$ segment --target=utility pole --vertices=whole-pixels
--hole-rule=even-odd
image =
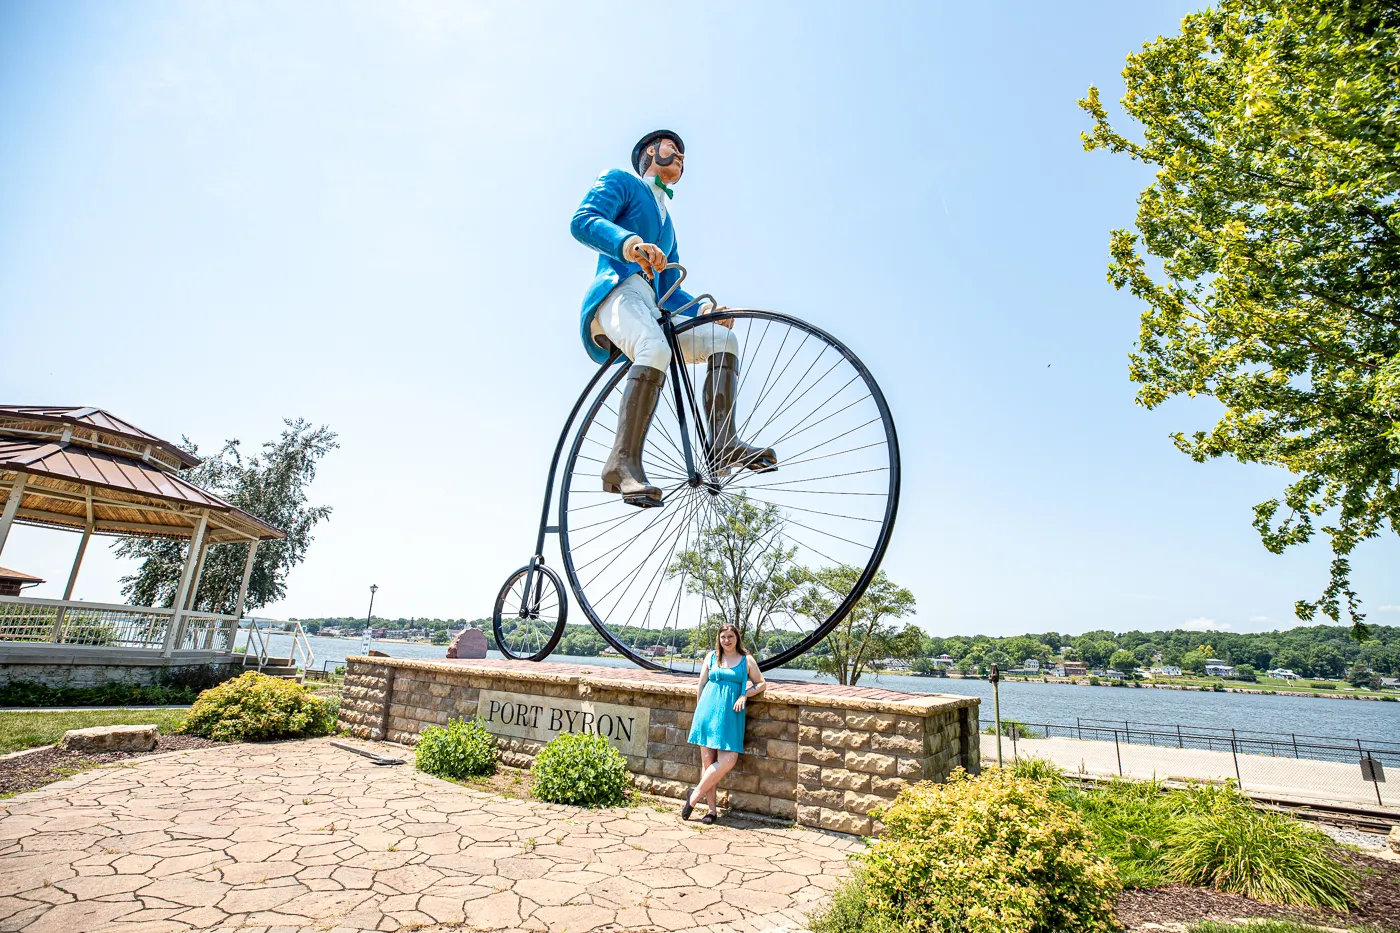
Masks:
[[[370,589],[371,593],[371,597],[365,626],[362,637],[362,653],[368,655],[370,649],[371,637],[372,615],[374,597],[378,589],[378,585],[371,585]]]
[[[997,764],[998,769],[1003,768],[1002,747],[1002,732],[999,708],[999,676],[998,667],[995,663],[991,665],[989,680],[992,686],[994,705],[994,725],[996,734]]]

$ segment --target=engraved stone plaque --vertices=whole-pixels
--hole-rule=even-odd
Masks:
[[[489,690],[481,690],[478,700],[477,715],[491,732],[495,734],[546,742],[565,732],[600,734],[624,755],[646,757],[651,712],[648,708]]]

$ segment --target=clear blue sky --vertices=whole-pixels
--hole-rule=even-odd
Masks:
[[[296,415],[334,427],[344,446],[327,460],[312,495],[336,509],[271,615],[360,614],[377,582],[377,615],[482,617],[503,577],[529,556],[552,436],[592,367],[578,342],[577,309],[595,258],[568,236],[568,217],[596,173],[625,163],[640,133],[664,125],[685,135],[689,163],[673,207],[690,280],[728,304],[774,308],[807,317],[844,338],[877,374],[899,423],[905,473],[899,524],[885,567],[919,598],[918,623],[934,634],[1174,627],[1287,628],[1294,599],[1315,596],[1326,582],[1325,545],[1270,556],[1250,526],[1252,505],[1283,487],[1283,472],[1222,462],[1198,466],[1172,448],[1168,432],[1210,425],[1217,410],[1208,399],[1138,410],[1126,370],[1139,308],[1104,281],[1108,230],[1130,223],[1147,169],[1080,148],[1077,99],[1092,82],[1116,101],[1124,55],[1178,23],[1187,2],[952,4],[707,3],[654,7],[593,3],[54,3],[8,0],[0,17],[0,402],[102,406],[156,434],[216,448],[226,436],[259,443]],[[3,562],[53,580],[35,595],[59,593],[78,536],[26,528],[13,534]],[[1400,619],[1400,541],[1368,543],[1354,562],[1374,622]],[[101,547],[90,553],[77,597],[116,600],[122,564]]]

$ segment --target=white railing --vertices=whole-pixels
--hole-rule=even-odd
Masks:
[[[294,655],[300,655],[300,665],[304,671],[312,669],[314,662],[314,653],[311,647],[308,637],[304,631],[300,622],[294,622],[293,641]]]
[[[257,669],[262,670],[271,655],[267,640],[272,634],[289,635],[292,640],[291,656],[303,670],[310,670],[314,664],[314,652],[307,636],[300,622],[246,617],[242,622],[247,624],[249,633],[245,648],[245,667],[255,657]],[[281,632],[268,632],[263,629],[269,622],[282,628]]]
[[[171,609],[65,600],[0,596],[0,642],[42,643],[130,649],[162,650],[175,612]],[[180,650],[232,650],[233,616],[208,613],[189,612],[184,614],[174,649]]]

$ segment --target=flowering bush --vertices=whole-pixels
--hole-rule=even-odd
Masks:
[[[860,890],[844,892],[833,902],[840,907],[814,919],[814,929],[821,933],[869,933],[893,929],[918,933],[1105,933],[1117,928],[1112,908],[1121,889],[1114,866],[1093,852],[1094,839],[1074,810],[1052,799],[1053,784],[994,769],[974,778],[959,769],[946,784],[923,782],[906,787],[888,809],[875,814],[885,825],[884,835],[869,847],[851,884]]]
[[[199,694],[180,729],[181,733],[197,735],[220,741],[252,741],[324,735],[336,731],[335,708],[326,701],[307,693],[301,685],[286,679],[249,672]]]

